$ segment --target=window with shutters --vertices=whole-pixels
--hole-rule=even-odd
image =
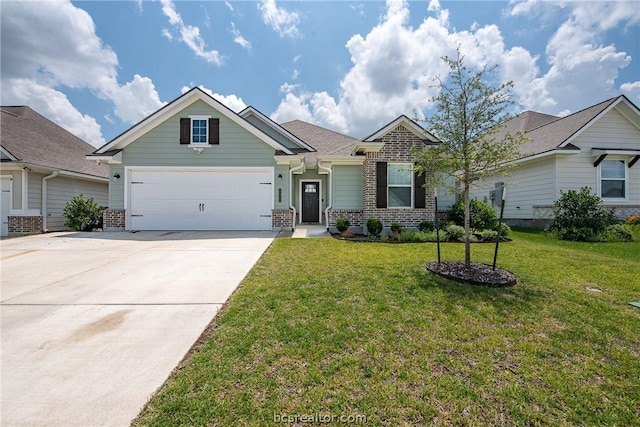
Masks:
[[[414,171],[412,163],[398,163],[376,162],[376,208],[410,208],[421,209],[426,207],[425,178],[424,174],[421,175]]]
[[[184,144],[193,147],[206,147],[219,144],[219,119],[206,116],[188,116],[190,117],[180,119],[180,144]]]
[[[387,189],[388,191],[387,200],[389,208],[412,208],[413,178],[412,164],[408,163],[389,163],[387,167]]]

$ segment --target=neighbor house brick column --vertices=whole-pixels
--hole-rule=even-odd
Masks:
[[[8,216],[8,234],[11,236],[17,236],[29,234],[38,234],[43,232],[43,223],[42,216],[38,215],[39,216]]]

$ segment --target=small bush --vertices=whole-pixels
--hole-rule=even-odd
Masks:
[[[613,211],[603,206],[600,198],[596,195],[591,193],[589,187],[583,187],[579,191],[571,190],[566,192],[562,192],[561,197],[553,204],[556,208],[555,216],[551,224],[547,230],[556,234],[561,240],[580,241],[594,241],[599,240],[601,234],[605,233],[608,226],[613,225],[616,221]]]
[[[628,225],[622,224],[615,224],[608,226],[602,236],[602,241],[611,242],[629,242],[634,240],[632,232]]]
[[[493,241],[497,240],[498,236],[498,232],[493,230],[484,230],[480,232],[480,239],[483,241]]]
[[[399,223],[392,223],[390,227],[390,228],[392,232],[401,233],[404,231],[404,226]]]
[[[630,215],[632,216],[627,217],[625,221],[625,224],[632,225],[640,225],[640,215]]]
[[[69,202],[67,202],[63,210],[63,215],[66,219],[65,224],[68,227],[76,231],[92,230],[90,229],[101,227],[102,221],[102,212],[106,207],[99,206],[91,196],[85,200],[83,194],[81,194],[73,197]]]
[[[379,219],[375,218],[369,218],[366,222],[366,227],[369,234],[375,237],[379,236],[383,229],[383,225],[382,223]]]
[[[446,240],[453,241],[458,241],[464,239],[465,231],[464,227],[455,224],[451,224],[447,226],[446,225],[445,231],[447,236]]]
[[[337,230],[341,233],[345,232],[349,227],[350,226],[350,222],[346,219],[342,218],[338,218],[335,225]]]
[[[498,227],[497,227],[500,232],[500,234],[502,237],[506,237],[510,235],[511,233],[511,228],[505,223],[500,223]]]
[[[414,242],[418,241],[416,235],[419,232],[416,230],[406,230],[399,234],[398,237],[398,241],[403,242]]]
[[[497,216],[495,210],[487,203],[473,198],[470,202],[470,227],[476,230],[495,229],[497,225]],[[455,203],[447,213],[447,220],[459,226],[464,226],[464,200],[460,200]]]
[[[419,231],[424,232],[430,232],[434,230],[435,228],[434,222],[426,220],[424,221],[422,221],[418,226]]]

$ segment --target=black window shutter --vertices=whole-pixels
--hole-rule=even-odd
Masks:
[[[191,122],[190,118],[180,118],[180,138],[179,140],[180,144],[190,144],[191,134]]]
[[[209,121],[209,131],[208,129],[209,134],[208,139],[209,144],[219,144],[220,142],[219,127],[219,119],[217,118],[210,118]]]
[[[425,181],[425,172],[421,175],[414,171],[414,208],[425,208],[426,203],[425,196],[425,187],[424,189]]]
[[[376,162],[376,183],[377,187],[376,200],[376,208],[387,208],[387,162]]]

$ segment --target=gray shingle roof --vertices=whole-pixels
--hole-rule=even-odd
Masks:
[[[100,165],[85,159],[85,155],[90,154],[95,148],[48,119],[26,106],[13,106],[9,107],[1,106],[0,111],[0,144],[15,157],[18,161],[53,169],[57,169],[90,175],[104,178],[108,177],[108,165]]]
[[[519,149],[524,157],[542,153],[562,148],[561,146],[566,142],[577,132],[589,123],[612,104],[622,96],[618,96],[607,100],[572,114],[565,117],[556,117],[540,113],[528,111],[523,113],[506,123],[506,129],[510,131],[524,131],[526,136],[529,140]],[[572,149],[577,147],[571,145],[564,148]]]
[[[299,120],[295,120],[279,125],[303,141],[317,150],[316,152],[306,152],[304,153],[307,164],[315,165],[317,157],[328,156],[347,156],[351,155],[353,147],[359,140],[355,138]]]

